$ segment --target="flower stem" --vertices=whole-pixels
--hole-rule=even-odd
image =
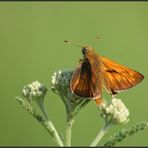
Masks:
[[[96,146],[103,137],[108,130],[109,128],[112,124],[110,123],[105,123],[104,127],[102,128],[96,137],[90,145],[91,146]]]
[[[55,127],[54,126],[54,125],[49,118],[48,114],[43,103],[43,101],[41,101],[41,99],[37,101],[37,103],[39,106],[46,120],[47,121],[43,123],[43,125],[45,128],[53,138],[59,146],[64,146],[63,142],[62,142],[61,138],[58,133]]]
[[[74,122],[74,118],[69,118],[71,119],[67,120],[66,127],[66,131],[65,142],[65,146],[71,146],[71,139],[72,131],[72,127]]]
[[[37,102],[41,109],[45,117],[45,120],[44,117],[43,119],[41,115],[37,114],[35,110],[34,110],[32,106],[23,99],[20,97],[15,98],[17,99],[17,100],[21,105],[21,106],[27,110],[29,114],[30,114],[39,121],[40,125],[41,123],[42,125],[46,130],[52,137],[53,139],[58,145],[59,146],[63,147],[64,146],[63,142],[58,133],[56,129],[53,124],[49,118],[47,113],[42,103],[41,102]]]
[[[44,116],[47,121],[49,120],[49,117],[44,105],[43,101],[40,99],[38,100],[36,100],[36,102],[40,108]]]
[[[47,121],[42,124],[49,133],[53,138],[56,143],[60,146],[63,147],[64,145],[60,137],[55,128],[53,124],[49,119],[48,121]]]

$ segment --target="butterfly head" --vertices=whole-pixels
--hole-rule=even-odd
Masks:
[[[92,47],[88,46],[84,46],[83,48],[82,46],[82,54],[85,55],[89,54],[90,53],[93,51]]]

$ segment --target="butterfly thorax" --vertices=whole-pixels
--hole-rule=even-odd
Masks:
[[[90,46],[86,46],[82,48],[82,52],[84,57],[83,56],[83,61],[89,63],[90,66],[91,64],[91,68],[95,70],[97,74],[98,73],[101,71],[101,61],[99,55],[95,53],[94,49]]]

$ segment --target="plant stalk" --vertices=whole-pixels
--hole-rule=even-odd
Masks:
[[[68,117],[66,125],[66,131],[65,142],[65,146],[71,146],[71,140],[72,132],[72,128],[74,121],[74,117],[72,116],[70,117]]]
[[[22,107],[26,109],[26,111],[39,121],[39,123],[43,125],[43,126],[46,130],[52,137],[54,140],[58,145],[59,146],[63,147],[64,146],[63,142],[58,133],[52,122],[51,122],[45,109],[42,102],[40,101],[37,102],[40,108],[44,115],[45,119],[40,117],[43,117],[36,113],[36,112],[31,105],[26,102],[26,101],[19,97],[17,97],[17,101],[21,104]]]
[[[61,139],[54,126],[52,122],[51,121],[47,121],[42,124],[44,127],[52,137],[57,144],[62,147],[64,146],[64,145]]]
[[[97,146],[97,145],[103,137],[108,130],[109,128],[112,124],[110,123],[105,123],[104,127],[103,127],[93,141],[90,145],[91,146]]]
[[[45,107],[42,100],[41,99],[37,101],[37,103],[39,106],[46,120],[47,121],[43,123],[43,125],[45,128],[50,134],[53,138],[56,143],[60,146],[64,146],[63,142],[62,142],[61,138],[58,133],[55,127],[54,126],[54,125],[49,118],[48,114],[45,109]]]

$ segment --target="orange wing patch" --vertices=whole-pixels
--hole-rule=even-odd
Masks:
[[[100,57],[102,62],[103,73],[104,83],[107,90],[113,95],[117,94],[119,91],[128,89],[134,86],[142,81],[144,77],[143,75],[136,71],[128,68],[122,65],[118,64],[117,63],[110,60],[104,57]]]

